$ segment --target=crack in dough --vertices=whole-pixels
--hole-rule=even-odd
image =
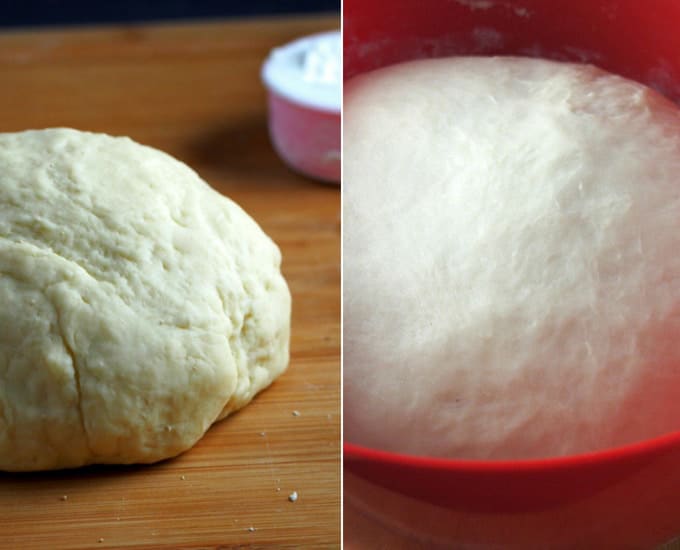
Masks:
[[[89,439],[86,427],[82,405],[82,395],[77,358],[75,353],[65,336],[58,307],[53,304],[57,320],[57,326],[59,335],[63,343],[64,349],[70,358],[73,370],[74,381],[77,394],[77,412],[85,443],[91,455],[95,456],[89,443]]]

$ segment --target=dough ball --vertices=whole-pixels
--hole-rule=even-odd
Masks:
[[[649,88],[589,66],[522,58],[449,58],[411,62],[357,77],[346,85],[344,111],[344,429],[347,440],[383,449],[421,455],[473,459],[519,459],[581,453],[625,444],[680,429],[680,132],[680,116],[677,107]]]
[[[187,166],[163,153],[127,139],[63,129],[0,134],[0,470],[20,471],[74,467],[92,463],[147,463],[171,457],[190,448],[215,421],[242,407],[283,372],[288,362],[290,295],[280,271],[280,251],[255,222],[234,203],[210,188]]]

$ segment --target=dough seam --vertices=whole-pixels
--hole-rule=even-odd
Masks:
[[[85,444],[91,456],[96,456],[91,447],[88,434],[86,428],[82,403],[82,395],[80,379],[80,375],[77,364],[76,355],[74,351],[69,344],[63,329],[59,308],[52,302],[57,319],[57,324],[58,332],[66,352],[70,357],[73,370],[77,401],[77,412],[84,438]]]
[[[236,325],[233,320],[233,316],[229,314],[227,307],[227,303],[222,289],[218,286],[216,289],[225,316],[229,318],[232,324],[232,331],[228,338],[229,348],[236,363],[235,374],[235,380],[234,387],[238,388],[241,376],[239,371],[238,358],[235,354],[237,347],[235,344],[237,338],[240,338],[243,327],[243,319],[241,322],[241,326],[237,332]],[[233,412],[232,406],[237,392],[234,392],[229,398],[218,415],[216,421],[222,420]]]

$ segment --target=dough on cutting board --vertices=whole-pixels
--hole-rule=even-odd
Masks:
[[[280,251],[241,208],[209,187],[186,165],[161,152],[124,138],[62,129],[0,134],[0,470],[21,471],[75,467],[92,463],[149,463],[173,456],[190,448],[214,422],[245,405],[287,368],[291,296],[280,272]]]
[[[590,66],[524,58],[460,58],[408,62],[356,77],[346,84],[344,108],[344,432],[347,440],[372,447],[421,455],[476,459],[516,459],[581,453],[620,445],[680,429],[680,116],[675,105],[646,87]]]

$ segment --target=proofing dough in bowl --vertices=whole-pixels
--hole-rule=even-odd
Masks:
[[[152,462],[173,456],[191,447],[215,421],[246,405],[254,396],[287,368],[291,295],[280,273],[280,251],[242,209],[210,188],[189,167],[165,154],[127,139],[66,129],[52,129],[0,135],[0,469],[18,471],[74,467],[92,463]]]
[[[680,117],[676,106],[646,87],[589,66],[520,58],[452,58],[405,63],[360,76],[346,84],[344,110],[344,431],[347,441],[412,454],[471,459],[516,459],[581,453],[616,446],[680,429]]]

